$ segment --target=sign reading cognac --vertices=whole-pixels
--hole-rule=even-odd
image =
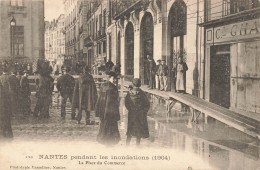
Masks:
[[[256,19],[254,20],[246,21],[228,25],[223,26],[214,28],[214,42],[232,41],[241,39],[257,37],[256,35],[259,34],[260,36],[260,19]]]

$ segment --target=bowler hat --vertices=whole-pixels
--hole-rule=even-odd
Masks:
[[[116,77],[116,73],[114,71],[110,71],[106,73],[108,74],[107,75],[111,77]]]
[[[133,78],[132,84],[137,87],[140,87],[141,85],[141,80],[139,78],[135,78],[134,80]]]

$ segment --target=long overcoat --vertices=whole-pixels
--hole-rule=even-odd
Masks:
[[[135,88],[128,92],[128,93],[125,99],[125,105],[128,111],[128,119],[127,136],[134,136],[142,138],[148,138],[149,136],[149,132],[147,120],[147,113],[150,107],[150,104],[148,99],[144,92],[139,88]]]
[[[121,120],[120,119],[119,106],[119,96],[117,87],[112,83],[110,82],[106,82],[101,86],[100,91],[100,93],[97,101],[96,108],[96,116],[100,118],[101,121],[98,136],[97,138],[98,142],[108,144],[115,144],[119,142],[120,138],[117,121]]]
[[[82,74],[78,79],[75,84],[73,95],[72,104],[73,108],[78,108],[79,110],[92,111],[95,109],[95,105],[97,100],[97,91],[95,83],[93,78],[92,75],[88,74]]]
[[[9,78],[10,83],[11,97],[10,95],[11,99],[12,107],[12,112],[13,114],[17,114],[19,110],[19,96],[20,84],[19,80],[15,75],[11,75]]]
[[[4,74],[0,76],[0,139],[5,138],[12,138],[13,136],[11,125],[11,113],[12,111],[10,105],[11,107],[10,92],[10,87],[9,76],[5,74]]]

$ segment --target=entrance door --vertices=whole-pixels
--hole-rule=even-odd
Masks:
[[[219,46],[211,47],[210,69],[210,101],[214,103],[223,107],[229,108],[230,106],[230,46],[228,45],[221,45],[223,46]]]
[[[147,74],[149,67],[147,63],[147,55],[152,56],[150,57],[154,58],[153,53],[153,41],[154,29],[153,18],[151,14],[152,13],[146,12],[142,19],[141,24],[141,28],[140,32],[141,36],[140,35],[141,44],[140,69],[140,76],[142,83],[148,85],[149,83],[148,77]]]

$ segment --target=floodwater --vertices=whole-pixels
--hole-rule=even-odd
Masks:
[[[208,119],[207,124],[200,115],[197,123],[191,122],[191,113],[186,109],[182,109],[183,111],[173,108],[170,113],[167,112],[165,100],[159,97],[148,95],[151,102],[151,106],[148,114],[148,118],[150,137],[141,141],[141,144],[149,147],[170,148],[183,152],[191,153],[202,159],[212,167],[215,169],[255,170],[260,168],[260,152],[259,141],[212,118]],[[31,127],[26,127],[30,132],[27,138],[36,138],[38,136],[51,138],[49,134],[45,134],[39,124],[41,122],[43,127],[51,126],[49,130],[52,138],[61,137],[71,139],[86,138],[91,141],[95,141],[98,130],[98,126],[88,127],[85,124],[83,112],[82,123],[79,125],[74,121],[70,119],[70,115],[71,111],[69,102],[67,102],[66,112],[67,110],[66,120],[62,120],[60,117],[60,106],[61,100],[59,94],[55,93],[52,100],[52,105],[50,111],[51,115],[50,120],[39,120],[35,123],[36,120],[32,118],[27,118],[27,122],[20,119],[14,121],[14,136],[18,138],[26,137],[26,134],[18,135],[22,125],[26,126],[31,123],[35,124]],[[119,145],[125,145],[127,122],[127,110],[124,106],[124,99],[125,93],[121,92],[120,109],[121,115],[121,119],[119,122],[121,141]],[[56,128],[63,128],[61,133],[51,131]],[[99,120],[92,114],[91,119]],[[32,106],[35,102],[34,96],[32,99]],[[135,145],[135,139],[133,139],[131,145]]]

